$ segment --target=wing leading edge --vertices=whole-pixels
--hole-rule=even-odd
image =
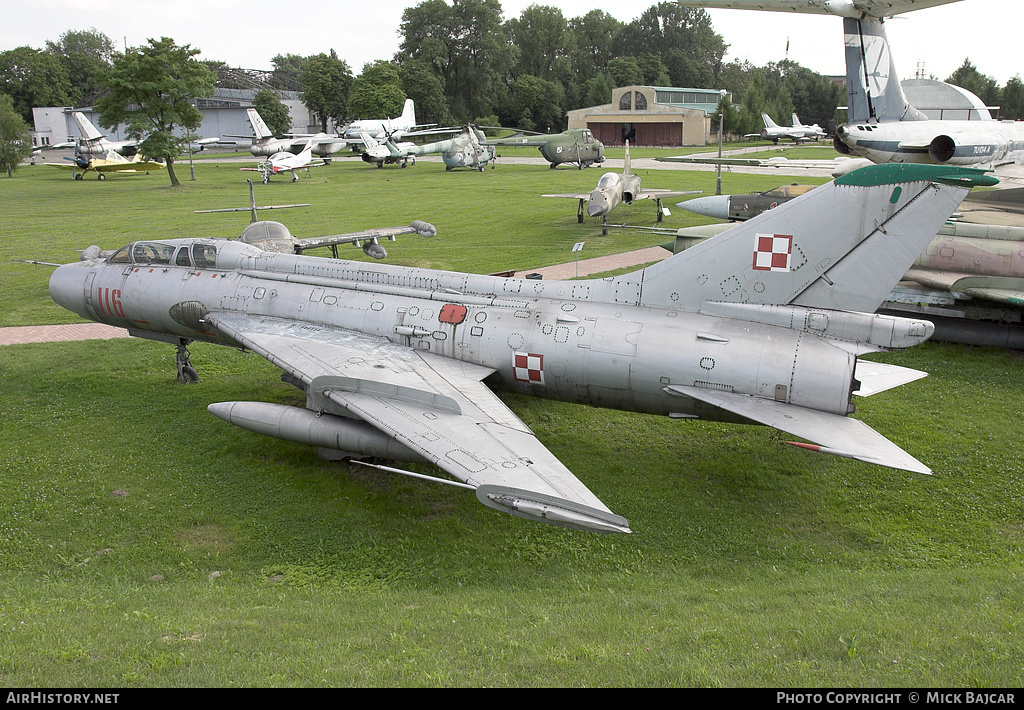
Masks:
[[[307,408],[362,421],[476,490],[477,499],[489,507],[521,517],[577,529],[605,532],[631,532],[626,519],[614,514],[551,453],[481,380],[493,370],[350,332],[275,319],[214,312],[206,317],[207,323],[303,382],[307,389]]]

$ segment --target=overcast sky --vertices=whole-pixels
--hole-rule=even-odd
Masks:
[[[357,75],[365,62],[392,57],[399,43],[398,30],[403,10],[418,3],[411,0],[392,0],[327,2],[310,0],[174,0],[33,0],[26,2],[4,1],[0,51],[26,45],[40,49],[67,30],[97,29],[115,41],[119,47],[141,45],[150,37],[167,36],[201,50],[203,59],[219,60],[238,68],[271,69],[270,58],[282,52],[307,56],[335,49]],[[887,28],[900,78],[913,77],[921,62],[926,76],[947,77],[967,59],[1001,85],[1016,74],[1024,74],[1024,62],[1018,43],[1024,22],[1023,0],[963,0],[945,6],[912,12],[889,21]],[[795,15],[788,13],[723,10],[709,10],[714,28],[730,46],[726,60],[743,59],[759,66],[788,57],[801,65],[825,75],[844,75],[842,19],[836,17]],[[656,2],[652,0],[564,0],[544,3],[560,8],[567,18],[580,16],[597,7],[627,23]],[[505,18],[517,17],[532,0],[502,0]]]

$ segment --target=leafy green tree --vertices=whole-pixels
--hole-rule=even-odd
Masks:
[[[616,38],[615,46],[618,56],[639,56],[645,53],[651,53],[661,58],[666,67],[672,85],[682,87],[711,88],[717,84],[727,46],[721,36],[714,32],[709,15],[704,9],[684,8],[672,2],[660,2],[644,11],[639,17],[626,25]]]
[[[1024,85],[1019,74],[1009,79],[1002,91],[1002,96],[1000,113],[1000,117],[1004,119],[1020,120],[1024,119]]]
[[[159,40],[149,39],[147,45],[129,50],[115,58],[112,66],[104,78],[108,91],[97,103],[100,124],[109,128],[123,123],[132,138],[141,139],[140,152],[152,159],[164,159],[172,186],[180,186],[173,169],[174,158],[181,152],[186,139],[176,133],[194,131],[201,125],[203,116],[193,104],[194,99],[212,96],[214,89],[214,75],[202,63],[192,58],[201,51],[188,45],[178,46],[172,39],[164,37]]]
[[[614,47],[615,41],[624,26],[621,22],[602,10],[592,10],[585,15],[569,20],[568,31],[573,39],[573,54],[572,58],[573,74],[575,80],[584,82],[606,71],[609,63],[615,56]]]
[[[361,74],[354,79],[349,97],[349,114],[361,118],[388,118],[401,115],[406,97],[397,65],[392,62],[377,61],[365,65]]]
[[[280,136],[289,132],[292,125],[290,113],[288,107],[280,101],[277,94],[273,90],[263,89],[254,96],[253,105],[256,110],[275,136]]]
[[[510,41],[519,49],[518,58],[514,71],[516,75],[527,74],[550,81],[556,80],[559,60],[566,58],[566,48],[568,24],[561,11],[556,7],[533,4],[523,10],[519,18],[509,20],[506,24]]]
[[[666,67],[659,56],[646,52],[637,57],[637,61],[643,74],[643,84],[651,86],[668,86],[671,81]]]
[[[560,131],[564,129],[562,102],[564,98],[564,92],[561,85],[527,74],[518,77],[510,88],[510,96],[501,113],[502,125],[543,132]]]
[[[5,167],[10,178],[20,162],[31,154],[32,149],[30,128],[14,108],[12,97],[5,94],[0,94],[0,167]]]
[[[411,60],[425,61],[442,80],[451,111],[457,120],[465,122],[472,117],[492,113],[498,98],[499,87],[503,85],[516,59],[517,49],[507,41],[499,0],[453,0],[450,6],[443,0],[426,0],[403,12],[400,33],[403,38],[394,59],[402,65]]]
[[[279,54],[272,57],[271,62],[273,69],[268,82],[275,88],[282,90],[301,90],[301,84],[300,79],[304,57],[293,54]]]
[[[608,73],[603,72],[584,81],[582,88],[579,94],[577,107],[597,106],[610,103],[615,85]]]
[[[618,57],[609,61],[607,71],[615,86],[619,87],[644,84],[644,78],[643,71],[636,57],[630,56],[626,57]]]
[[[88,105],[94,103],[102,92],[101,75],[110,68],[115,51],[115,45],[112,39],[94,28],[82,31],[69,30],[61,34],[58,42],[46,41],[46,51],[57,58],[65,68],[71,85],[73,89],[75,105]]]
[[[24,46],[0,53],[0,92],[11,96],[16,111],[29,123],[33,122],[32,108],[38,106],[67,106],[73,103],[73,91],[66,69],[59,59],[50,53]]]
[[[308,57],[303,61],[300,81],[303,88],[302,98],[307,107],[315,114],[323,132],[327,131],[328,120],[333,120],[337,123],[343,123],[348,116],[348,102],[353,80],[349,65],[339,58],[335,50],[331,49],[330,54],[320,54]]]
[[[403,92],[406,97],[414,101],[417,119],[421,123],[433,123],[441,125],[449,125],[454,123],[445,93],[443,79],[433,71],[427,62],[420,60],[411,60],[404,63],[399,69]]]
[[[724,119],[723,135],[742,135],[747,132],[743,123],[743,119],[740,112],[733,104],[729,96],[725,96],[720,102],[718,110],[711,117],[713,131],[717,132],[719,127],[720,114]]]
[[[984,75],[971,63],[969,59],[965,59],[962,65],[951,75],[946,79],[947,83],[963,88],[975,94],[988,106],[994,106],[1000,104],[1000,92],[997,82],[991,77]]]

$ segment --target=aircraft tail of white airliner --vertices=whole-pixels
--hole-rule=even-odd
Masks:
[[[748,307],[782,305],[869,313],[875,311],[973,187],[999,182],[978,169],[916,164],[872,165],[850,173],[641,271],[641,303],[701,311],[709,303],[743,304]]]
[[[844,18],[844,26],[847,78],[848,122],[908,120],[928,120],[926,116],[910,104],[899,81],[882,20],[873,18]]]
[[[416,123],[414,103],[413,99],[406,99],[404,106],[403,112],[400,119],[401,125],[410,128],[417,125]]]

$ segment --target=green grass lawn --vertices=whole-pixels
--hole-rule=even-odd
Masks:
[[[858,402],[858,416],[932,467],[935,475],[921,476],[795,449],[775,430],[647,417],[504,394],[505,401],[561,460],[636,531],[630,536],[601,536],[535,524],[482,507],[469,492],[320,460],[310,448],[237,430],[204,411],[209,402],[248,399],[298,404],[303,397],[260,357],[200,343],[191,349],[203,382],[187,387],[175,383],[174,348],[142,339],[0,346],[0,506],[0,682],[9,687],[278,686],[556,686],[1015,687],[1024,682],[1024,634],[1020,614],[1024,533],[1024,465],[1018,452],[1024,403],[1024,358],[1017,352],[933,343],[879,359],[931,372],[924,380]],[[378,170],[356,161],[340,161],[300,181],[257,185],[258,204],[311,202],[311,208],[266,213],[304,236],[425,219],[439,226],[435,240],[406,237],[389,246],[389,262],[486,272],[571,260],[571,244],[585,239],[590,256],[660,243],[665,237],[638,233],[601,235],[599,222],[576,225],[574,202],[540,198],[541,193],[591,188],[601,171],[503,165],[492,171],[446,173],[438,162]],[[13,326],[73,320],[46,296],[48,268],[13,261],[22,257],[65,262],[90,243],[112,248],[137,238],[238,234],[247,214],[194,215],[192,210],[245,205],[249,192],[237,165],[200,164],[196,181],[171,190],[164,174],[73,182],[65,174],[36,166],[0,181],[4,218],[0,243],[0,323]],[[714,174],[665,170],[643,175],[650,187],[714,190]],[[786,179],[729,173],[726,191],[767,189]],[[653,204],[624,211],[623,218],[653,223]],[[698,223],[686,212],[674,211],[668,226]]]

